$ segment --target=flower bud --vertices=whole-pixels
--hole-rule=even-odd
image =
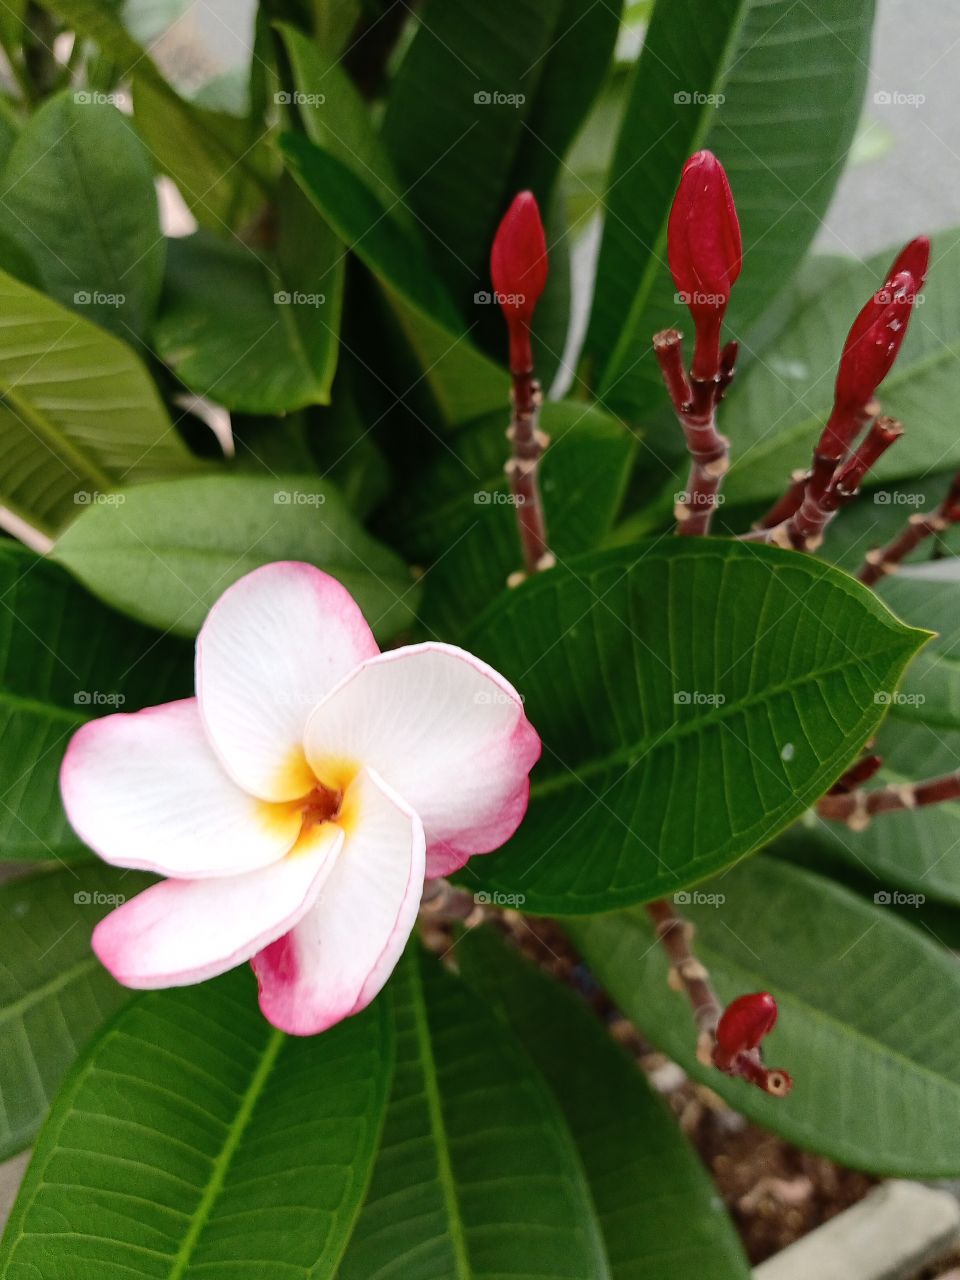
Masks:
[[[507,322],[510,336],[510,367],[513,372],[529,372],[533,365],[529,339],[529,327],[535,307],[546,285],[548,262],[544,230],[536,200],[532,192],[524,191],[516,196],[499,225],[492,247],[490,265],[493,287]]]
[[[924,235],[913,239],[903,248],[891,266],[885,281],[888,286],[896,276],[902,272],[907,271],[913,276],[918,291],[924,287],[929,264],[930,242]]]
[[[730,188],[722,165],[710,151],[700,151],[686,162],[671,210],[668,226],[668,260],[675,285],[689,309],[696,328],[696,343],[691,372],[695,379],[707,381],[718,374],[720,329],[732,287],[741,272],[742,246],[739,224]]]
[[[778,1012],[776,1002],[768,992],[740,996],[729,1004],[721,1016],[716,1032],[716,1053],[719,1058],[718,1065],[728,1065],[739,1054],[757,1048],[762,1040],[772,1029],[776,1022]]]
[[[902,346],[917,292],[916,278],[908,271],[901,271],[888,279],[877,293],[871,297],[855,320],[844,345],[835,386],[835,411],[844,414],[860,413],[873,396],[875,391],[888,374]]]

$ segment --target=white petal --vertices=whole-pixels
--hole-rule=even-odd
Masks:
[[[229,875],[266,866],[282,857],[296,841],[302,816],[285,808],[268,804],[242,791],[226,774],[207,741],[195,699],[187,699],[128,714],[115,714],[88,722],[73,736],[61,768],[61,791],[68,818],[81,839],[111,864],[190,879]]]
[[[398,960],[414,924],[422,892],[424,873],[424,835],[418,816],[372,772],[362,770],[345,795],[341,821],[347,834],[344,847],[315,905],[294,929],[254,958],[253,966],[260,984],[261,1009],[272,1024],[292,1034],[315,1034],[365,1007],[381,989]]]
[[[540,753],[540,739],[525,717],[520,696],[506,680],[480,660],[453,646],[432,643],[394,650],[365,662],[325,699],[308,721],[305,738],[307,757],[318,777],[336,780],[351,763],[371,766],[416,811],[424,826],[428,846],[427,874],[438,876],[464,864],[472,854],[490,852],[510,838],[525,813],[529,791],[528,774]]]
[[[165,880],[123,904],[97,925],[91,943],[99,959],[118,981],[129,987],[150,988],[184,985],[203,981],[240,964],[295,926],[316,900],[343,844],[343,832],[332,823],[314,828],[292,853],[273,866],[243,875],[214,880]]]
[[[294,562],[279,562],[258,568],[232,585],[211,609],[197,641],[196,684],[202,715],[209,737],[226,770],[241,787],[266,800],[279,801],[297,798],[309,791],[313,781],[303,757],[303,731],[310,713],[335,684],[365,659],[379,653],[376,643],[355,601],[339,582],[310,565]]]

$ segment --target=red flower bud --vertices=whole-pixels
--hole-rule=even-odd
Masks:
[[[913,276],[918,292],[924,286],[929,265],[930,241],[926,236],[920,236],[910,241],[901,251],[889,269],[885,282],[889,286],[895,277],[906,270]]]
[[[530,191],[523,191],[515,197],[499,226],[492,247],[490,265],[493,288],[507,322],[510,336],[510,367],[513,372],[527,372],[533,367],[529,339],[529,327],[535,307],[546,285],[548,262],[545,235],[536,199]]]
[[[843,348],[835,388],[835,409],[858,413],[872,398],[875,391],[890,371],[904,339],[917,292],[916,278],[908,271],[901,271],[890,278],[868,302],[854,321]]]
[[[718,373],[720,329],[733,284],[739,276],[742,264],[742,245],[738,218],[725,172],[717,158],[710,151],[700,151],[686,162],[671,210],[668,226],[668,260],[675,285],[689,309],[696,328],[696,344],[691,371],[695,379],[709,381]]]
[[[729,1004],[720,1018],[716,1033],[717,1046],[721,1053],[731,1058],[740,1052],[757,1048],[764,1037],[771,1031],[777,1020],[778,1011],[775,999],[768,992],[740,996]]]

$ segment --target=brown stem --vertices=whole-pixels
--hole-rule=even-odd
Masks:
[[[916,513],[910,517],[901,533],[886,546],[869,552],[857,575],[860,581],[868,585],[873,585],[884,576],[896,572],[905,558],[909,555],[928,537],[942,532],[960,519],[960,472],[953,479],[945,498],[935,510],[929,513]]]
[[[446,879],[438,878],[425,880],[421,900],[420,909],[423,914],[445,921],[462,921],[471,928],[481,923],[488,914],[488,907],[474,895],[456,886],[451,885]]]
[[[513,416],[506,435],[512,444],[512,455],[505,467],[514,500],[526,574],[549,568],[555,564],[555,559],[548,547],[545,517],[539,483],[539,462],[550,439],[539,427],[539,413],[542,400],[541,388],[531,369],[512,372],[512,394]],[[510,582],[515,585],[524,575],[512,575]]]
[[[817,805],[817,813],[821,818],[842,823],[856,831],[865,829],[874,814],[909,810],[960,798],[960,770],[940,777],[915,783],[890,785],[871,791],[860,789],[837,794],[832,792],[822,797]]]
[[[711,1065],[716,1027],[722,1012],[722,1007],[713,989],[708,971],[696,957],[690,946],[694,933],[694,926],[677,915],[668,901],[662,899],[646,904],[646,910],[654,925],[657,937],[668,957],[670,968],[668,981],[673,988],[682,991],[689,1001],[698,1033],[697,1057],[705,1065]]]
[[[683,536],[702,536],[708,533],[714,512],[719,504],[719,490],[729,465],[729,441],[716,429],[716,406],[733,377],[736,354],[736,344],[725,346],[718,377],[707,381],[687,377],[684,368],[680,332],[672,329],[655,334],[653,341],[654,351],[677,417],[683,431],[691,462],[687,489],[676,504],[677,532]]]
[[[790,517],[775,526],[759,528],[744,536],[744,540],[757,541],[808,552],[816,551],[822,542],[825,529],[840,507],[856,499],[863,479],[882,454],[903,435],[902,425],[893,419],[881,416],[874,421],[864,439],[853,454],[842,462],[819,452],[815,454],[813,468],[804,486],[800,505]]]

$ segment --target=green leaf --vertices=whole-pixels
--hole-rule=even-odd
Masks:
[[[488,930],[473,930],[457,943],[456,957],[463,977],[498,1010],[549,1083],[570,1128],[585,1168],[611,1263],[612,1280],[687,1280],[694,1275],[710,1276],[711,1280],[748,1280],[750,1272],[735,1231],[700,1160],[686,1142],[674,1116],[650,1088],[640,1070],[577,996],[520,959]]]
[[[90,506],[60,537],[52,554],[100,598],[136,618],[162,629],[186,635],[195,635],[213,603],[231,583],[258,566],[277,560],[305,559],[335,576],[355,597],[376,635],[384,640],[411,622],[417,594],[409,571],[394,553],[370,537],[356,522],[334,487],[311,476],[268,477],[212,475],[136,487],[122,494],[122,503]]]
[[[427,0],[420,14],[420,23],[392,85],[383,126],[383,137],[406,202],[431,233],[430,249],[435,268],[448,284],[462,310],[476,290],[488,288],[487,258],[496,223],[513,193],[507,186],[550,52],[555,51],[564,0],[487,0],[452,6],[444,0]]]
[[[198,220],[208,226],[234,225],[250,215],[264,196],[263,156],[248,122],[186,103],[165,79],[146,52],[123,25],[123,5],[115,0],[43,0],[44,5],[57,13],[79,35],[94,42],[119,70],[118,80],[133,72],[135,124],[156,162],[175,181]]]
[[[169,263],[162,312],[153,334],[158,352],[192,391],[243,413],[279,414],[314,404],[328,404],[337,360],[343,284],[343,252],[338,242],[292,182],[284,187],[280,204],[277,256],[270,258],[204,231],[170,242]]]
[[[96,863],[51,873],[44,872],[0,886],[0,1095],[5,1100],[0,1125],[0,1159],[5,1159],[30,1145],[70,1065],[96,1029],[130,998],[130,993],[111,978],[90,949],[90,935],[99,918],[147,885],[149,878]]]
[[[909,517],[917,511],[928,513],[939,505],[945,496],[954,472],[946,472],[915,477],[896,485],[884,484],[864,493],[857,501],[840,513],[831,525],[819,554],[851,573],[857,573],[869,549],[885,545],[900,533]],[[929,560],[934,548],[946,549],[955,555],[960,553],[960,528],[952,526],[933,539],[921,542],[917,550],[905,558],[903,563],[908,565]],[[938,624],[934,629],[943,630]]]
[[[476,996],[419,949],[409,952],[391,981],[397,1020],[397,1067],[381,1147],[366,1201],[337,1280],[385,1280],[389,1276],[436,1276],[451,1280],[497,1280],[508,1275],[516,1280],[606,1280],[610,1276],[597,1221],[574,1144],[547,1086],[515,1040]]]
[[[875,691],[892,689],[926,635],[902,625],[870,591],[827,565],[794,553],[721,540],[661,539],[571,560],[501,596],[467,637],[466,645],[506,675],[526,698],[526,712],[544,740],[544,756],[534,772],[529,811],[517,834],[502,851],[470,864],[486,888],[524,894],[528,911],[563,914],[599,911],[657,897],[708,875],[768,842],[831,784],[875,729],[886,708],[875,701]]]
[[[570,922],[574,940],[616,1003],[663,1050],[755,1122],[840,1163],[883,1175],[906,1177],[955,1176],[960,1168],[960,1157],[954,1137],[960,1117],[960,1078],[955,1035],[960,973],[955,960],[887,908],[874,906],[829,881],[765,856],[739,866],[680,908],[696,927],[696,950],[725,1002],[748,991],[771,990],[781,1009],[777,1027],[764,1043],[766,1062],[792,1072],[795,1088],[782,1100],[697,1063],[695,1033],[685,998],[667,985],[667,962],[644,912],[636,911]]]
[[[471,346],[453,304],[435,273],[433,261],[419,237],[407,230],[370,184],[365,182],[337,155],[314,144],[302,135],[286,134],[280,144],[291,173],[334,230],[377,279],[423,369],[425,381],[450,424],[464,422],[508,403],[509,381],[505,371]]]
[[[733,440],[732,467],[724,487],[729,502],[770,498],[784,490],[791,469],[806,465],[830,409],[836,367],[846,334],[856,314],[883,280],[897,249],[892,247],[865,263],[813,260],[798,282],[794,308],[771,353],[751,367],[731,393],[724,420]],[[871,471],[871,483],[887,482],[960,464],[960,440],[950,406],[960,384],[960,244],[955,233],[945,232],[933,237],[933,267],[896,364],[879,391],[885,412],[905,422],[906,434]]]
[[[868,786],[900,785],[956,771],[960,757],[960,666],[956,657],[960,640],[960,613],[957,606],[960,587],[960,561],[953,558],[908,568],[879,584],[881,596],[899,616],[916,625],[921,621],[939,633],[913,661],[899,689],[882,692],[890,710],[873,748],[883,757],[883,766]],[[960,802],[952,801],[920,808],[877,815],[864,831],[853,831],[844,824],[821,820],[811,812],[785,838],[789,848],[802,850],[813,843],[857,868],[870,870],[887,892],[899,889],[960,904]]]
[[[82,848],[67,823],[59,797],[59,768],[70,736],[85,720],[121,709],[129,711],[193,693],[193,647],[169,637],[160,637],[101,606],[56,566],[6,541],[0,548],[0,847],[0,858],[14,860],[75,856]]]
[[[44,291],[61,304],[81,309],[80,313],[127,340],[144,338],[158,301],[166,246],[160,229],[150,156],[128,122],[115,107],[68,89],[45,102],[28,122],[12,150],[4,175],[2,226],[38,266]]]
[[[245,967],[211,984],[145,995],[118,1016],[67,1082],[40,1137],[0,1249],[0,1275],[9,1280],[26,1275],[96,1275],[99,1280],[127,1280],[129,1275],[234,1280],[332,1275],[348,1238],[374,1162],[392,1068],[392,1035],[386,999],[319,1036],[291,1039],[268,1025],[257,1009],[253,980]]]
[[[121,482],[132,483],[193,467],[193,458],[172,427],[152,381],[134,352],[117,338],[0,271],[0,395],[0,501],[39,529],[52,533],[81,504],[90,502]]]
[[[634,413],[663,402],[662,382],[649,344],[654,331],[688,321],[687,312],[674,301],[674,287],[666,266],[666,224],[682,163],[704,145],[716,153],[727,169],[740,217],[745,249],[743,272],[734,292],[729,315],[729,334],[740,339],[799,264],[820,225],[855,130],[868,69],[874,0],[827,0],[813,8],[786,0],[717,0],[706,9],[696,0],[680,0],[656,7],[634,75],[633,88],[608,181],[607,210],[588,347],[599,371],[599,393],[606,404]],[[790,111],[783,110],[785,86],[789,86]]]
[[[412,557],[421,556],[436,560],[424,577],[424,601],[419,616],[427,626],[446,636],[461,635],[481,611],[505,588],[507,577],[522,564],[515,509],[503,469],[507,449],[503,411],[466,427],[452,438],[451,445],[403,494],[392,517],[393,527]],[[592,407],[567,401],[544,404],[541,422],[553,440],[543,459],[541,481],[551,547],[561,560],[597,547],[615,522],[636,451],[635,439],[613,420]]]

